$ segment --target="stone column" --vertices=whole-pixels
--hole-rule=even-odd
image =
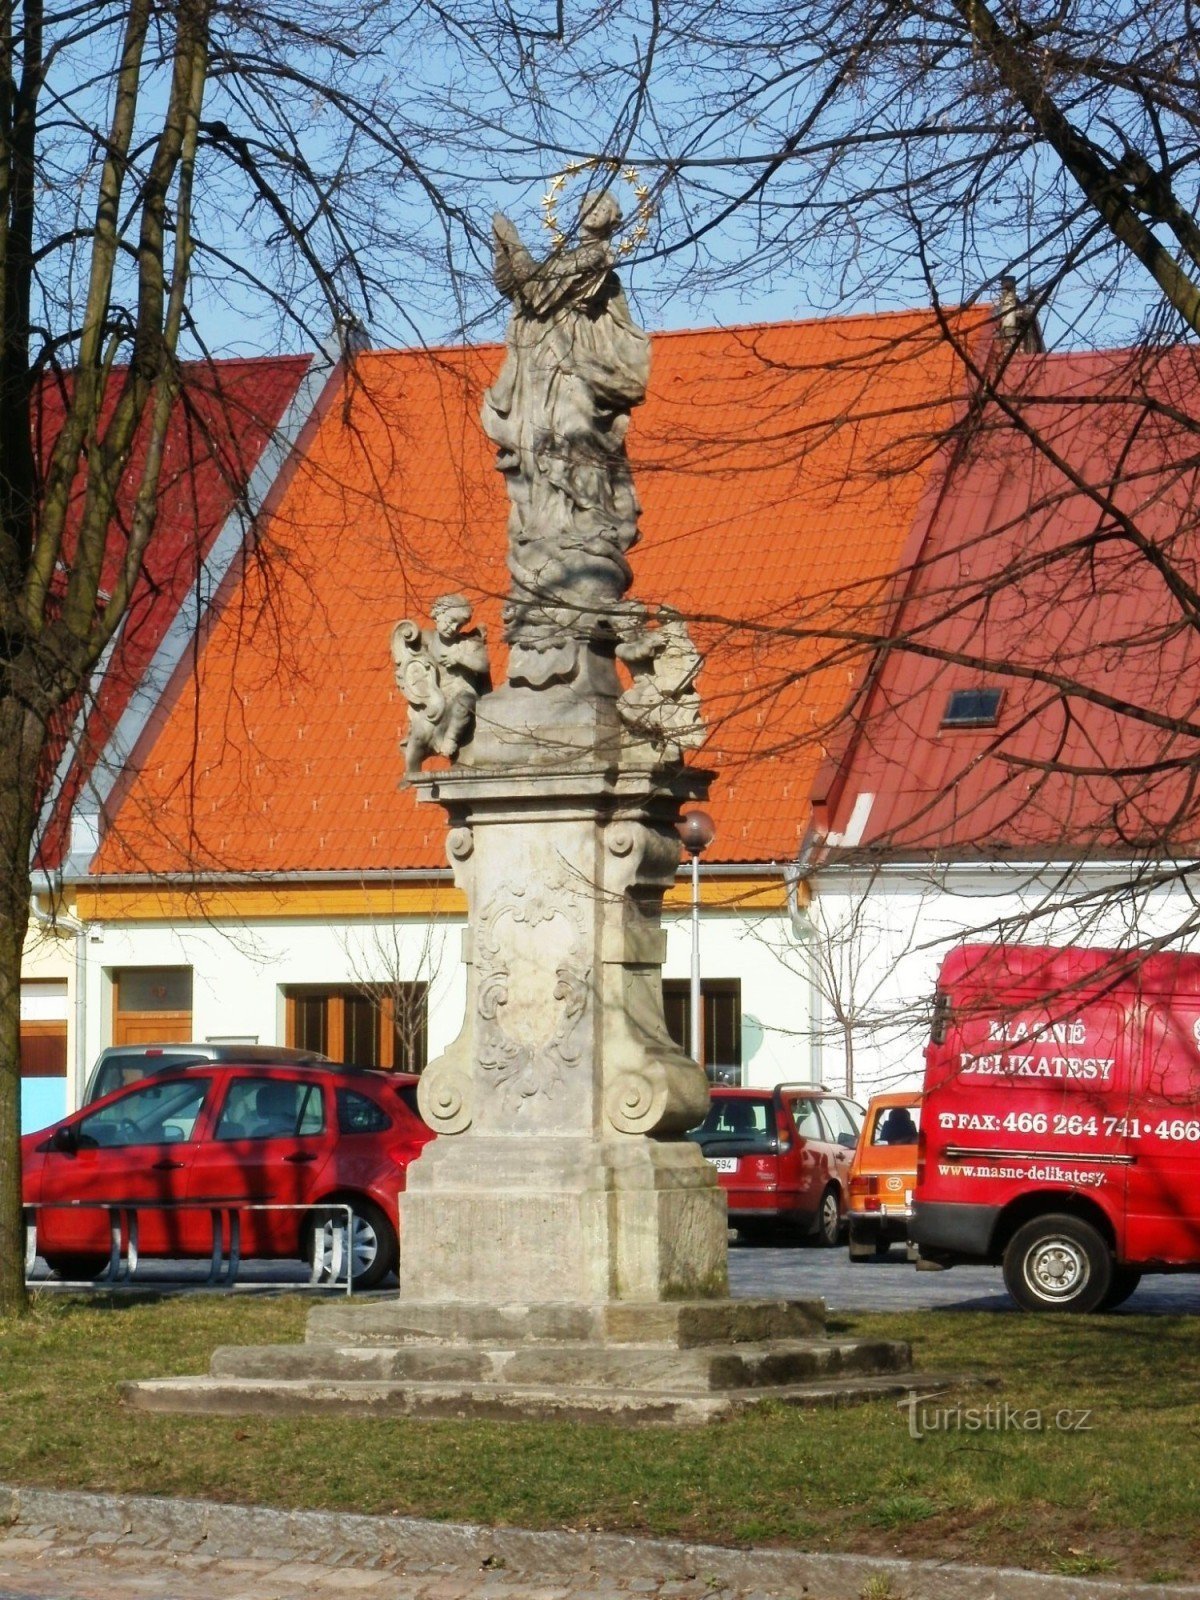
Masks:
[[[440,802],[451,816],[448,854],[470,910],[463,951],[468,973],[467,1011],[461,1034],[448,1051],[426,1069],[418,1092],[423,1116],[441,1135],[410,1170],[402,1208],[401,1296],[417,1300],[598,1302],[709,1297],[727,1293],[725,1199],[697,1146],[679,1137],[703,1118],[708,1104],[706,1076],[670,1039],[664,1023],[661,989],[663,891],[674,879],[681,849],[674,828],[681,800],[707,792],[707,773],[604,770],[550,772],[540,766],[535,772],[458,770],[418,780],[421,798]]]
[[[507,217],[495,218],[495,284],[513,302],[504,367],[484,398],[482,418],[509,495],[507,566],[513,583],[505,610],[506,680],[493,689],[487,642],[457,594],[435,603],[433,630],[405,620],[392,635],[397,679],[412,709],[406,767],[419,799],[444,806],[450,823],[448,854],[468,904],[466,1021],[454,1046],[425,1069],[419,1092],[422,1114],[439,1135],[409,1171],[402,1212],[401,1290],[404,1300],[502,1304],[645,1302],[726,1295],[726,1211],[715,1174],[683,1134],[703,1119],[708,1103],[706,1075],[668,1037],[662,1008],[662,899],[681,858],[676,828],[682,801],[706,796],[712,775],[684,763],[705,737],[695,681],[702,664],[678,613],[627,599],[639,507],[624,443],[631,410],[645,397],[650,339],[633,321],[614,267],[619,209],[606,191],[583,203],[577,246],[536,261]],[[449,772],[421,773],[429,754],[451,758]]]

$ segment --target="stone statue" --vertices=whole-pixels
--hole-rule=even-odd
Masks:
[[[611,238],[621,219],[616,201],[606,192],[585,202],[579,219],[580,245],[535,261],[510,220],[498,212],[494,219],[495,284],[512,303],[505,364],[484,398],[481,423],[498,450],[497,467],[505,478],[509,498],[508,565],[514,586],[506,617],[509,641],[518,648],[509,676],[517,682],[523,666],[522,646],[553,654],[564,638],[589,639],[632,581],[625,555],[637,539],[638,502],[624,443],[631,409],[644,399],[650,364],[649,336],[634,324],[613,265]],[[537,683],[536,670],[524,680]]]
[[[396,682],[411,709],[406,747],[406,779],[418,775],[424,757],[434,753],[453,758],[472,735],[477,700],[491,688],[485,629],[467,629],[472,607],[462,595],[452,594],[437,599],[430,610],[434,628],[425,630],[409,619],[397,623],[390,640]]]
[[[707,731],[701,715],[701,701],[694,687],[703,661],[678,610],[664,604],[657,609],[657,628],[650,628],[647,607],[636,601],[627,603],[617,620],[618,640],[616,655],[629,668],[633,681],[617,702],[618,715],[636,741],[650,747],[660,761],[679,762],[683,750],[701,747]]]

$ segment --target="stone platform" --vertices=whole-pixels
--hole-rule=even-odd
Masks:
[[[684,1425],[712,1422],[768,1400],[795,1406],[838,1405],[884,1396],[934,1392],[974,1380],[962,1374],[914,1374],[906,1342],[829,1339],[823,1301],[709,1301],[512,1306],[386,1300],[314,1307],[304,1345],[217,1348],[207,1376],[123,1383],[125,1403],[139,1409],[188,1413],[359,1414],[446,1418],[528,1418]]]

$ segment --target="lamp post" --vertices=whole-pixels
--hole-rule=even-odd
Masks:
[[[692,934],[690,992],[691,1032],[692,1056],[700,1064],[702,1060],[701,1037],[702,1033],[699,928],[699,857],[715,838],[715,826],[710,816],[702,810],[693,810],[682,816],[678,825],[678,832],[684,847],[691,857],[691,930]]]

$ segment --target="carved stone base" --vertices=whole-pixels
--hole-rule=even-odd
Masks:
[[[440,1140],[429,1146],[409,1171],[407,1191],[402,1199],[401,1295],[404,1300],[505,1303],[515,1299],[591,1303],[702,1298],[727,1294],[725,1197],[695,1144],[630,1137],[601,1141],[543,1136],[533,1139],[505,1137]]]
[[[417,792],[449,812],[448,854],[468,902],[466,1015],[459,1038],[425,1069],[418,1092],[423,1117],[440,1135],[410,1170],[402,1206],[401,1291],[403,1299],[502,1302],[513,1298],[588,1303],[725,1295],[727,1217],[715,1173],[683,1134],[702,1120],[709,1104],[706,1075],[671,1039],[664,1020],[661,988],[663,892],[675,877],[680,851],[676,825],[682,799],[707,792],[709,773],[631,770],[615,765],[580,768],[460,769],[420,781]]]

